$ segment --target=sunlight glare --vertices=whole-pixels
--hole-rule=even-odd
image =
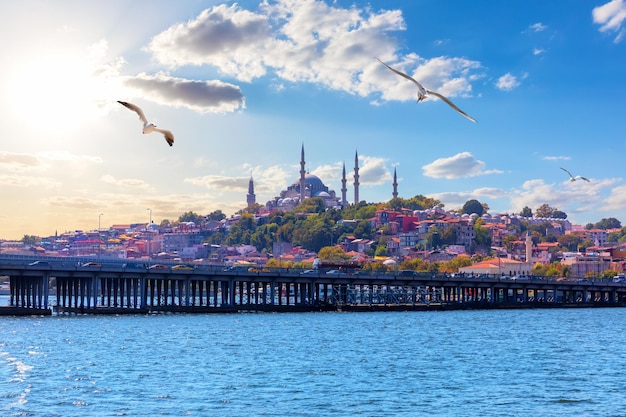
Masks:
[[[106,113],[114,101],[116,73],[112,66],[98,66],[88,54],[81,55],[74,53],[47,53],[34,55],[30,60],[21,62],[10,83],[9,94],[13,110],[21,121],[37,131],[55,132],[62,134],[77,130]]]

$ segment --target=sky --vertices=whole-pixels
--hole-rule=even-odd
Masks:
[[[342,165],[346,165],[349,201],[353,196],[354,154],[358,152],[360,171],[360,199],[373,203],[391,199],[393,172],[397,171],[399,196],[407,199],[420,194],[438,199],[449,209],[460,209],[470,198],[488,204],[490,213],[519,213],[526,205],[534,211],[544,203],[565,212],[572,223],[584,225],[612,217],[626,223],[626,181],[623,174],[626,151],[626,0],[512,0],[508,1],[396,0],[377,1],[285,0],[227,1],[111,0],[103,2],[23,0],[0,3],[0,49],[4,59],[0,71],[0,124],[4,132],[0,150],[0,238],[11,239],[139,222],[175,220],[188,211],[203,215],[219,209],[229,215],[245,207],[249,178],[253,177],[257,203],[265,204],[299,177],[300,149],[304,145],[307,169],[340,195]],[[471,123],[433,95],[418,103],[416,85],[384,68],[375,58],[414,77],[427,89],[445,95],[479,123]],[[177,140],[170,148],[160,133],[143,134],[140,119],[116,101],[128,101],[141,107],[150,121],[173,132]],[[572,182],[562,168],[591,180]]]

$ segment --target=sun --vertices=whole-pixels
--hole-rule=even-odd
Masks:
[[[66,50],[48,51],[31,54],[20,61],[11,76],[7,93],[15,117],[36,131],[63,134],[76,130],[92,122],[106,113],[108,105],[112,103],[116,89],[115,73],[110,66],[100,63],[87,48],[83,50]]]

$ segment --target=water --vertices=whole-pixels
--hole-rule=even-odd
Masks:
[[[626,416],[626,309],[580,309],[379,313],[332,313],[122,316],[58,316],[39,318],[0,317],[0,415],[7,416],[298,416]]]

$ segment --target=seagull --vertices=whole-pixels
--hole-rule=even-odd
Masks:
[[[424,100],[428,95],[432,95],[437,97],[445,102],[456,111],[464,117],[473,122],[476,123],[478,122],[473,118],[464,112],[453,103],[449,99],[442,95],[434,91],[425,89],[418,81],[408,75],[393,68],[384,63],[380,59],[376,58],[383,65],[393,72],[408,80],[412,81],[418,88],[418,102]]]
[[[137,113],[140,119],[143,123],[143,128],[142,133],[147,134],[153,132],[158,132],[163,134],[166,141],[171,147],[174,142],[174,136],[172,132],[168,130],[162,129],[157,128],[155,124],[148,122],[142,110],[137,106],[133,104],[126,102],[120,101],[116,101],[131,110]]]
[[[585,177],[578,175],[579,176],[574,176],[566,169],[561,167],[561,169],[567,173],[570,177],[570,181],[575,181],[579,179],[589,182],[591,181]]]

